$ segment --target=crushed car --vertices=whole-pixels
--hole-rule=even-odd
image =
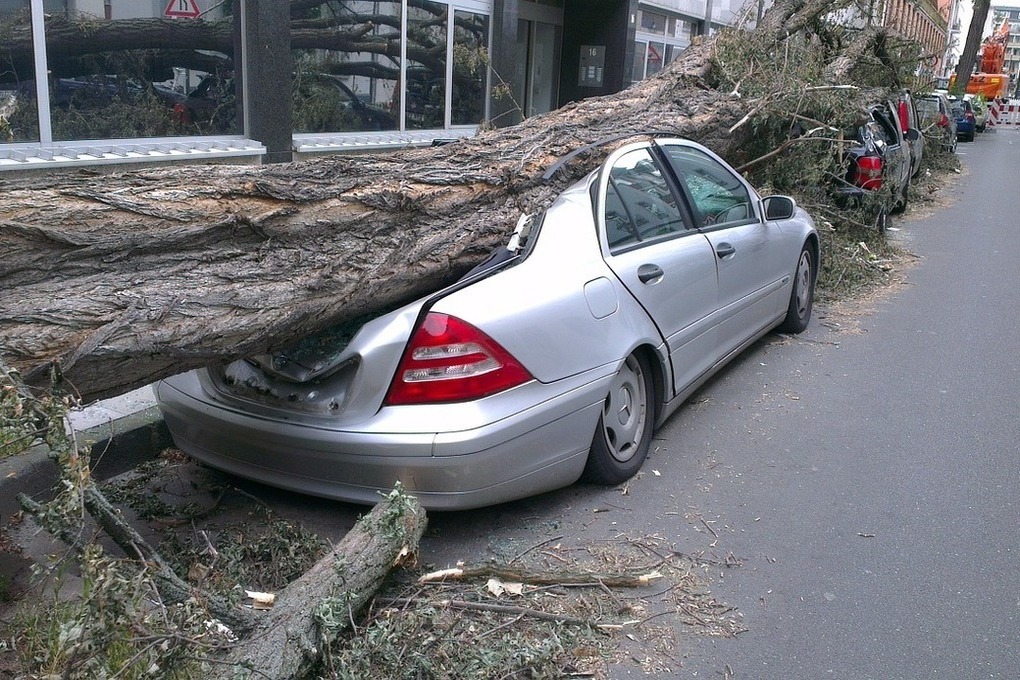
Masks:
[[[653,431],[714,373],[773,328],[796,334],[808,326],[821,253],[813,219],[788,196],[761,197],[741,175],[703,145],[677,138],[642,138],[612,151],[602,166],[566,190],[541,214],[523,217],[503,248],[457,283],[390,312],[333,328],[282,351],[189,372],[157,383],[155,394],[176,445],[193,458],[230,473],[294,491],[369,505],[399,482],[429,509],[450,510],[492,505],[568,486],[583,478],[595,483],[616,485],[637,473],[649,452]]]

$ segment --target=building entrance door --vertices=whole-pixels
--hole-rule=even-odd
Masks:
[[[553,110],[558,105],[560,61],[563,15],[563,8],[528,2],[521,2],[517,38],[518,55],[524,55],[523,71],[518,70],[518,81],[515,91],[523,93],[524,101],[520,102],[523,115],[527,117]]]

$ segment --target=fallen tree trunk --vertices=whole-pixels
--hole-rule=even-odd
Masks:
[[[257,677],[284,679],[302,677],[321,656],[324,648],[350,626],[355,617],[375,594],[392,568],[414,558],[427,524],[425,512],[414,498],[397,489],[380,502],[351,529],[330,553],[277,595],[275,606],[258,619],[255,627],[212,671],[210,678],[237,678],[239,669],[252,669]]]
[[[53,370],[87,401],[116,394],[184,370],[276,349],[322,329],[412,300],[452,282],[505,240],[520,213],[542,210],[568,184],[589,172],[626,136],[664,132],[701,142],[738,165],[756,157],[740,157],[769,134],[781,137],[758,157],[787,143],[787,129],[806,99],[808,77],[823,80],[822,68],[796,70],[823,50],[815,21],[849,2],[783,0],[772,7],[756,30],[729,42],[740,46],[725,64],[717,63],[717,35],[689,49],[663,71],[618,94],[581,101],[507,129],[493,130],[445,146],[377,156],[346,156],[268,167],[213,166],[142,169],[115,175],[82,172],[26,182],[0,182],[4,200],[0,215],[0,354],[33,385],[46,385]],[[542,174],[562,156],[583,149],[548,182]],[[819,185],[823,171],[807,181]]]
[[[668,73],[609,97],[583,101],[512,128],[492,131],[442,147],[378,156],[339,157],[278,166],[147,169],[109,176],[84,173],[41,180],[27,186],[4,182],[0,237],[4,259],[0,276],[0,353],[32,384],[45,384],[51,365],[87,400],[112,395],[189,368],[261,352],[350,318],[407,301],[455,280],[507,237],[519,214],[543,208],[568,183],[590,171],[607,151],[601,147],[579,156],[548,184],[541,174],[562,155],[607,137],[662,130],[699,140],[723,152],[734,141],[725,131],[747,111],[742,101],[696,85],[707,64],[704,47],[689,54]]]

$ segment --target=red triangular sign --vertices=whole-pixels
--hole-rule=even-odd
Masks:
[[[197,0],[169,0],[164,12],[165,16],[173,18],[195,18],[199,17],[201,13],[197,4]]]

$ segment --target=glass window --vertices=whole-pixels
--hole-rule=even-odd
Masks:
[[[665,48],[664,63],[667,64],[671,63],[681,50],[677,47],[671,44],[667,44]]]
[[[682,20],[678,20],[676,30],[674,36],[681,39],[686,42],[689,42],[693,34],[693,30],[694,26],[692,22]]]
[[[446,5],[426,0],[420,0],[408,6],[406,89],[406,129],[422,129],[443,128],[445,124],[446,96],[447,22],[448,9]]]
[[[486,87],[487,77],[489,21],[487,16],[464,11],[456,11],[454,17],[453,74],[452,110],[451,121],[454,125],[481,123],[485,115]]]
[[[673,168],[685,184],[704,225],[710,225],[749,220],[755,218],[750,196],[745,186],[731,171],[716,160],[698,149],[677,145],[671,145],[664,148]]]
[[[233,22],[230,3],[218,3],[199,18],[179,18],[164,22],[136,22],[141,19],[165,19],[162,12],[167,3],[141,3],[120,1],[96,6],[98,14],[68,9],[48,12],[46,42],[50,96],[50,121],[54,141],[158,137],[178,135],[240,134],[236,103],[240,84],[235,77],[233,46]],[[89,39],[81,38],[84,29]]]
[[[661,35],[665,35],[667,20],[667,16],[663,14],[651,12],[644,10],[640,10],[641,24],[641,30]]]
[[[294,131],[300,133],[324,133],[393,130],[399,126],[400,92],[398,85],[400,73],[401,3],[363,0],[343,1],[337,0],[312,7],[293,20],[291,38],[295,67],[295,75],[292,94]]]
[[[646,77],[660,72],[664,64],[664,56],[665,48],[663,43],[655,42],[648,42],[647,53]]]
[[[644,66],[647,48],[647,44],[639,41],[635,43],[635,49],[633,57],[632,71],[631,78],[633,82],[641,81],[644,77]]]
[[[872,112],[872,121],[867,124],[874,137],[888,145],[894,145],[899,143],[899,138],[896,127],[888,113],[876,110]]]
[[[0,143],[39,141],[39,125],[34,76],[35,72],[32,45],[32,32],[29,0],[0,3]]]
[[[651,241],[674,235],[686,228],[672,191],[648,149],[638,149],[625,154],[617,160],[610,171],[605,204],[605,225],[609,247],[615,252],[640,242]]]

